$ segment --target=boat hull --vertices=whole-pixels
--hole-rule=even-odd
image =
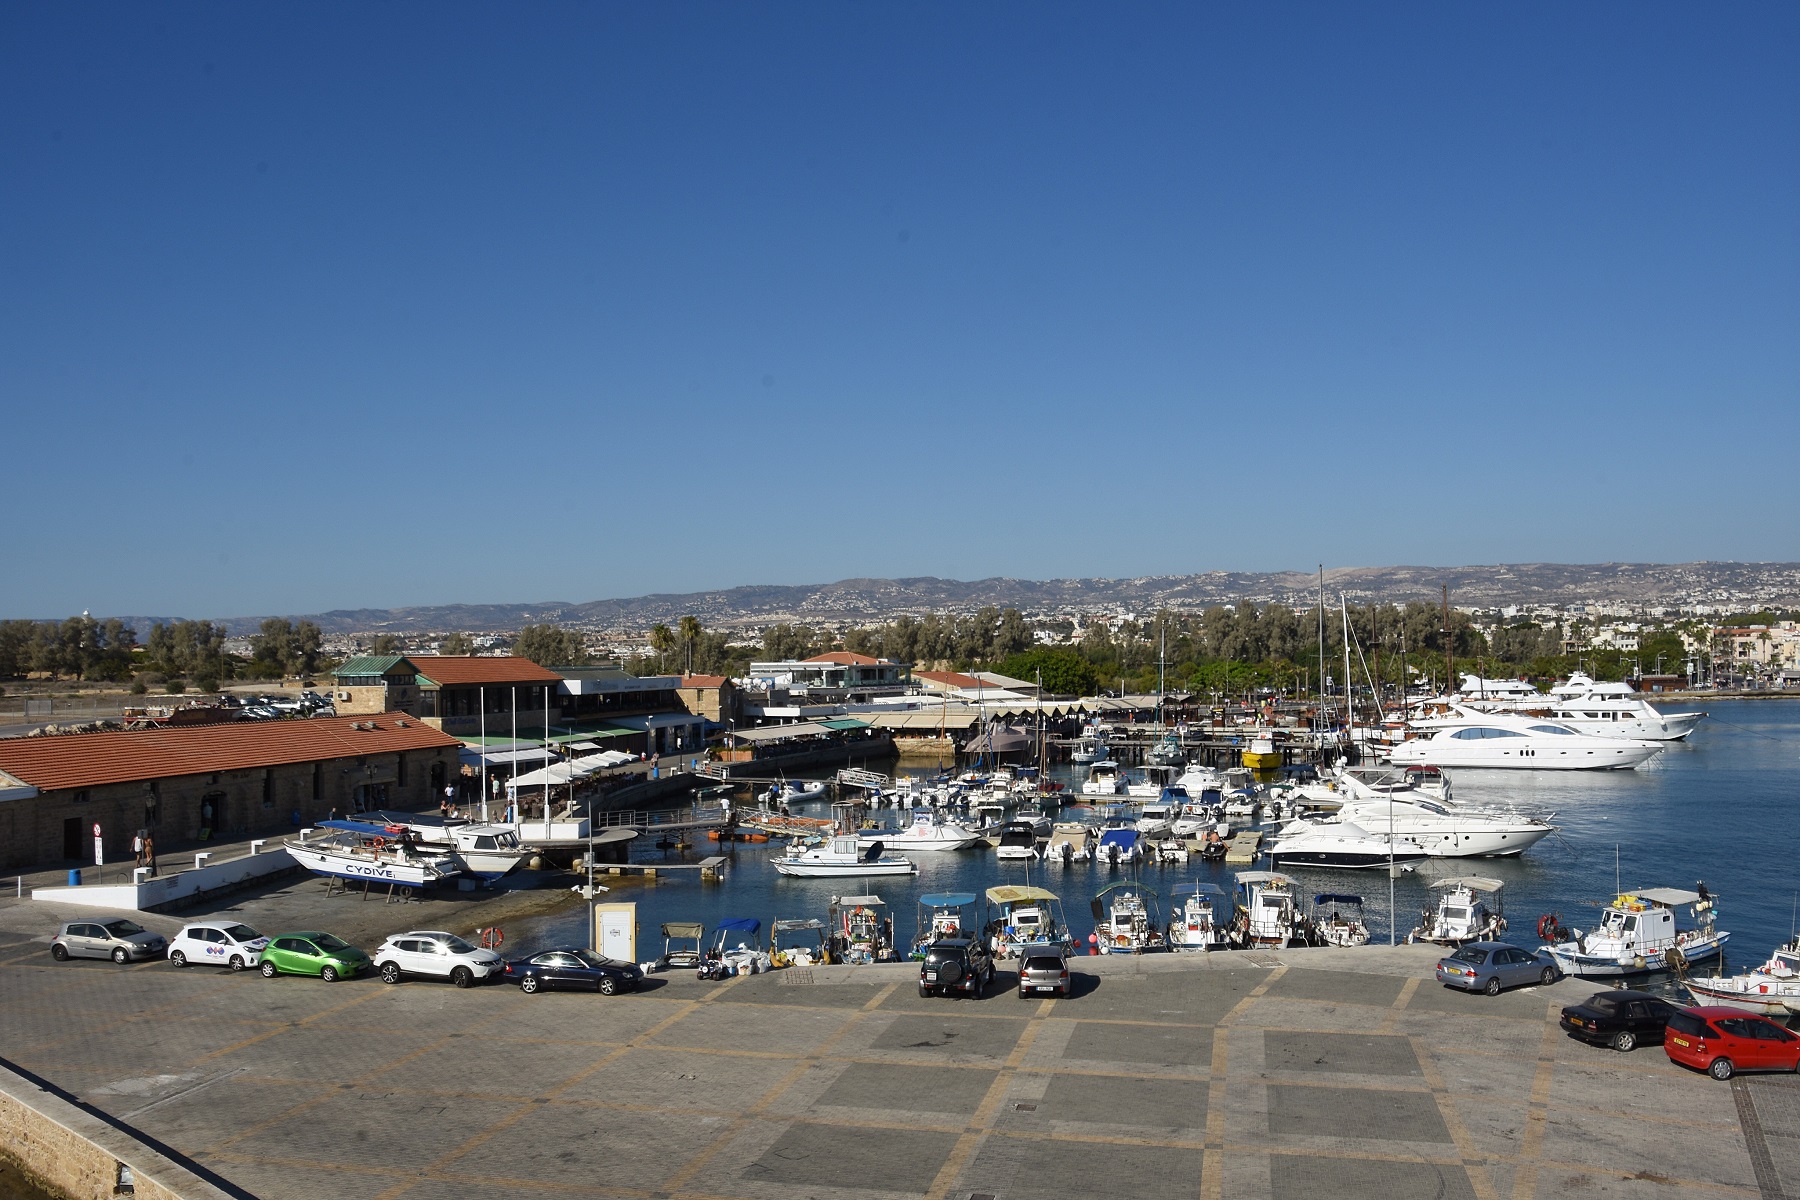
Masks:
[[[442,877],[428,866],[367,860],[322,853],[289,843],[286,848],[297,863],[316,874],[348,879],[399,884],[403,886],[422,887]]]
[[[776,858],[772,864],[778,873],[792,877],[822,878],[912,875],[917,869],[910,861],[839,864],[788,862]]]
[[[1614,957],[1581,953],[1570,942],[1559,945],[1542,947],[1564,974],[1585,978],[1612,978],[1652,974],[1670,970],[1661,950],[1651,954]],[[1679,947],[1688,963],[1703,961],[1719,954],[1730,935],[1726,932],[1719,932],[1707,938],[1697,939]]]
[[[1751,976],[1700,981],[1688,980],[1683,985],[1695,1004],[1725,1007],[1767,1016],[1783,1016],[1800,1013],[1800,986],[1791,981],[1781,982],[1762,982]]]

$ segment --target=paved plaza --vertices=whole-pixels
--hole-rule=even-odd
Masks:
[[[1095,1195],[1174,1197],[1627,1197],[1800,1195],[1800,1087],[1788,1076],[1719,1083],[1671,1065],[1656,1046],[1625,1055],[1572,1043],[1555,1026],[1557,1009],[1595,989],[1577,980],[1491,998],[1448,992],[1427,978],[1435,953],[1423,948],[1081,959],[1081,985],[1073,999],[921,1000],[908,967],[816,968],[703,984],[687,973],[658,978],[639,996],[523,995],[514,988],[260,978],[164,964],[52,963],[42,942],[13,935],[0,949],[0,1054],[161,1141],[251,1195],[273,1198],[601,1195],[666,1200],[925,1197],[936,1200],[1062,1200]]]

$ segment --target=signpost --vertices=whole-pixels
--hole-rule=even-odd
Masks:
[[[92,827],[92,832],[94,840],[94,861],[96,866],[104,866],[102,827],[100,823],[95,822]]]

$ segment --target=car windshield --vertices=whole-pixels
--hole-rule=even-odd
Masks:
[[[326,933],[319,935],[312,939],[315,945],[320,949],[327,952],[337,952],[350,949],[348,944],[335,936]]]
[[[259,939],[261,935],[251,927],[241,924],[224,927],[223,932],[234,941],[241,942]]]
[[[142,927],[128,920],[121,919],[105,923],[104,928],[112,937],[123,938],[146,932]]]
[[[1489,957],[1489,951],[1478,947],[1468,946],[1460,949],[1450,957],[1455,960],[1475,965],[1483,965]]]
[[[585,965],[596,968],[611,965],[613,960],[588,950],[575,950],[570,952]]]
[[[453,936],[449,936],[439,939],[450,953],[472,953],[475,948],[461,938]]]

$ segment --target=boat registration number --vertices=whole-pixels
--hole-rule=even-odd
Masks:
[[[1672,1039],[1676,1045],[1686,1048],[1690,1047],[1690,1043],[1685,1039],[1678,1037]]]

